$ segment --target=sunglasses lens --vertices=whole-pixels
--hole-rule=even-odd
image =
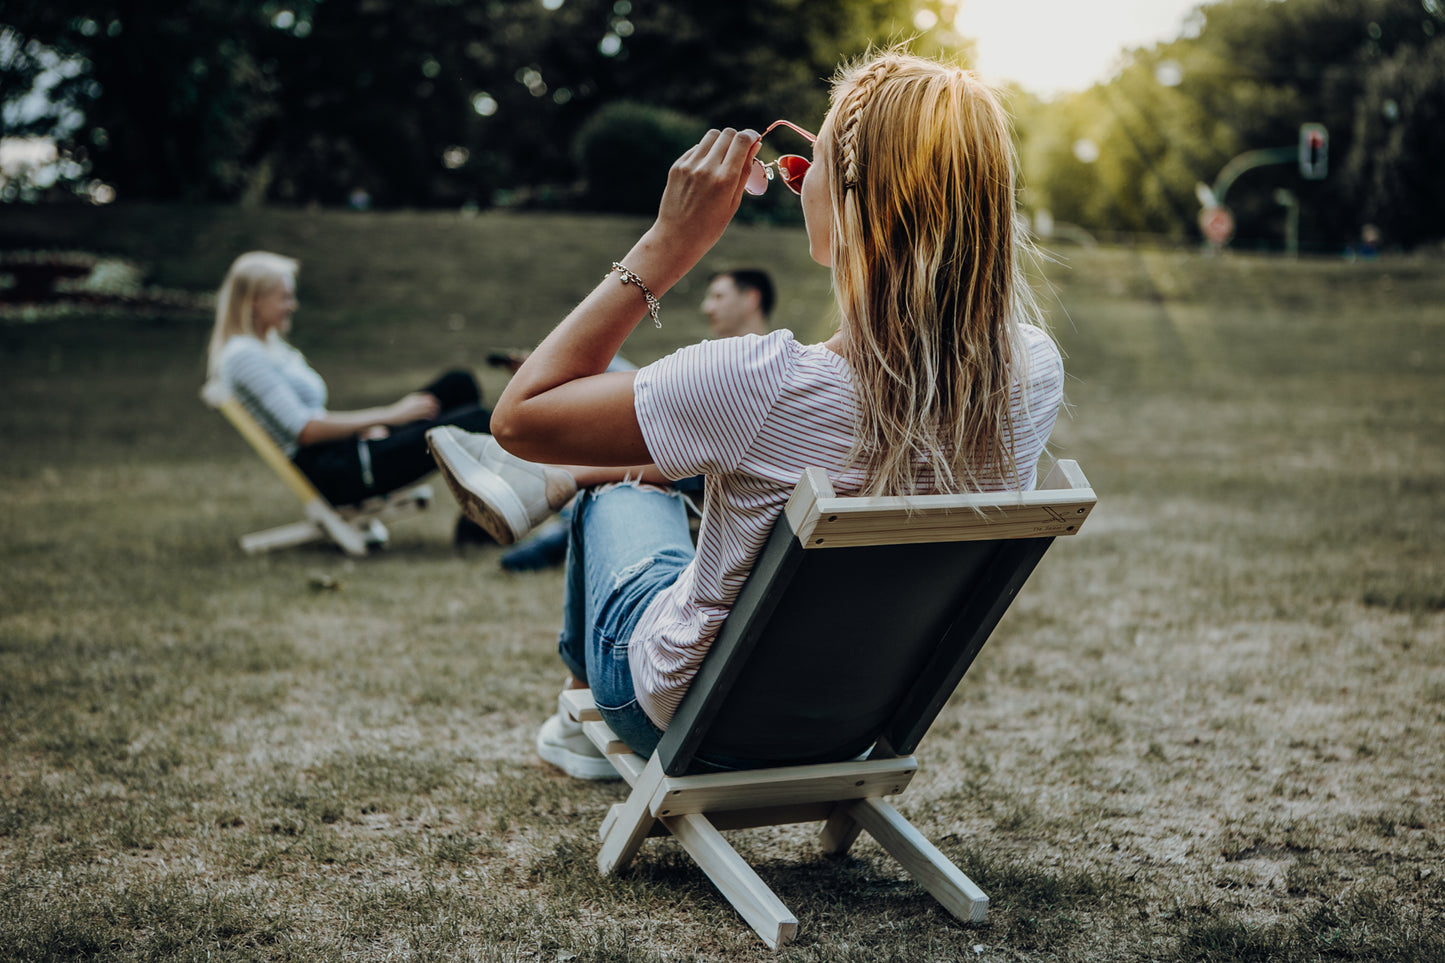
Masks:
[[[784,155],[778,159],[777,166],[785,185],[796,194],[801,194],[803,186],[803,180],[811,165],[809,160],[797,155]]]
[[[749,194],[760,195],[765,192],[769,179],[769,170],[754,158],[744,190]]]

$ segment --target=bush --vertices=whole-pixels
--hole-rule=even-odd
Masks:
[[[583,125],[574,142],[574,156],[585,180],[584,205],[593,210],[633,214],[651,214],[655,212],[672,162],[701,138],[708,126],[702,121],[675,111],[628,101],[618,101],[602,107]]]

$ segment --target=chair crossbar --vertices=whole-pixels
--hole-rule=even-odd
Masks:
[[[664,778],[650,802],[650,809],[655,816],[710,812],[777,805],[893,795],[903,792],[917,771],[917,763],[911,756],[874,761],[866,761]]]
[[[837,548],[883,544],[907,544],[944,541],[1051,537],[1075,534],[1090,512],[1096,500],[1091,488],[1041,487],[1033,491],[945,495],[837,498],[825,473],[812,468],[804,477],[784,511],[801,545],[810,548]],[[1057,485],[1068,476],[1065,468],[1059,478],[1049,479]]]

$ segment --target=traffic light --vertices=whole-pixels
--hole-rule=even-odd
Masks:
[[[1298,161],[1301,176],[1307,180],[1319,180],[1325,178],[1328,168],[1328,134],[1325,126],[1317,123],[1305,123],[1300,126],[1299,135]]]

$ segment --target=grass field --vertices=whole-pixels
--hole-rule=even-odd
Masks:
[[[292,519],[296,505],[232,431],[197,400],[208,319],[97,312],[33,324],[0,322],[0,960],[958,961],[1445,961],[1445,297],[1445,264],[1424,259],[1350,264],[1143,250],[1069,250],[1045,271],[1074,406],[1055,434],[1056,455],[1078,459],[1101,497],[1083,534],[1057,543],[920,749],[922,771],[900,808],[993,898],[987,923],[958,924],[866,840],[836,865],[815,855],[808,827],[738,836],[738,846],[801,919],[798,942],[772,955],[671,843],[653,841],[627,875],[600,880],[593,865],[597,824],[622,789],[570,780],[535,760],[530,745],[564,674],[554,654],[559,574],[506,575],[492,549],[458,556],[449,543],[451,503],[395,527],[390,550],[356,563],[320,546],[247,558],[236,536]],[[117,208],[73,211],[6,210],[0,245],[114,251],[144,262],[163,287],[208,290],[238,251],[264,245],[304,260],[295,339],[331,383],[338,408],[389,400],[443,367],[537,340],[627,247],[642,222],[555,216],[363,214]],[[735,228],[704,268],[763,263],[783,285],[779,322],[814,337],[829,325],[828,282],[793,229]],[[664,300],[662,331],[641,326],[626,351],[640,363],[704,335],[701,276]]]

